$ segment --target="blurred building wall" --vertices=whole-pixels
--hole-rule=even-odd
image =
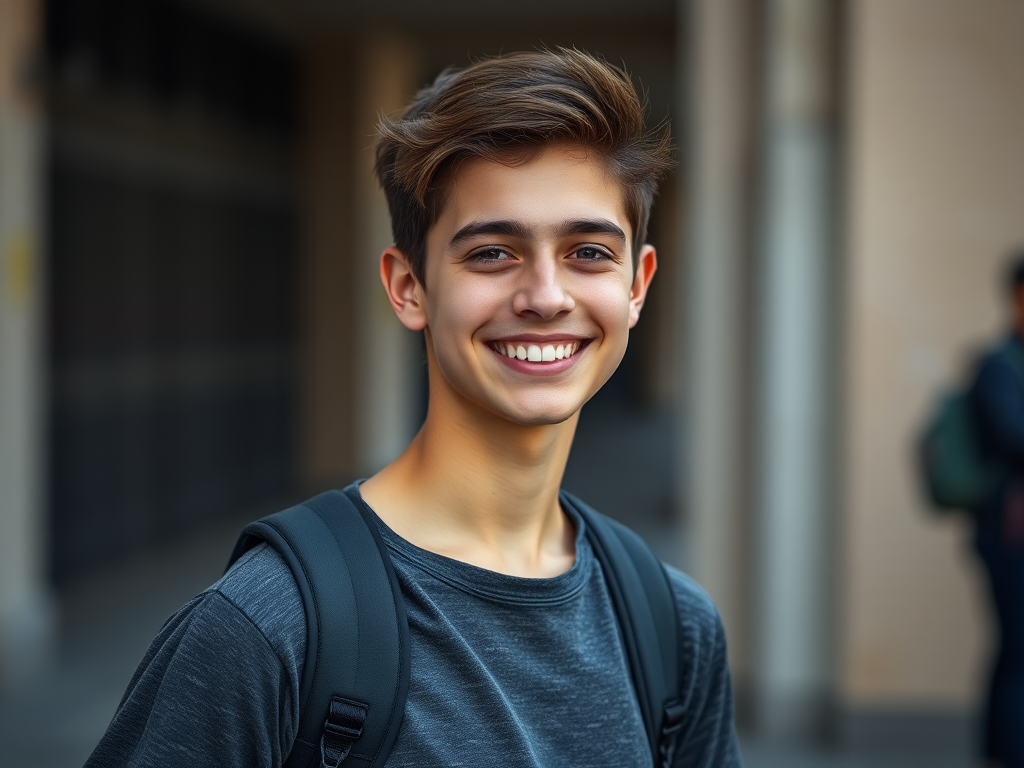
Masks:
[[[302,55],[301,120],[304,134],[299,159],[302,182],[302,257],[298,270],[296,306],[300,337],[298,348],[298,406],[293,438],[297,446],[296,471],[301,484],[310,488],[326,487],[351,472],[355,462],[353,376],[354,345],[351,334],[345,331],[354,324],[355,308],[349,296],[339,297],[339,288],[351,284],[353,259],[337,257],[353,249],[350,181],[353,163],[349,119],[352,88],[352,58],[349,46],[328,39],[307,45]]]
[[[753,427],[751,525],[754,582],[751,590],[755,635],[755,716],[759,728],[775,737],[805,736],[821,732],[827,725],[835,684],[834,548],[836,427],[830,417],[836,406],[836,331],[834,298],[841,255],[834,236],[838,215],[835,192],[841,144],[841,92],[838,75],[839,3],[823,0],[773,0],[763,4],[758,176],[756,188],[754,293],[752,379]]]
[[[1024,5],[1016,0],[861,0],[851,5],[849,74],[848,255],[846,290],[844,496],[841,540],[842,582],[841,694],[853,705],[929,705],[963,707],[975,701],[984,674],[989,641],[984,589],[970,556],[968,531],[962,520],[936,520],[926,508],[915,484],[911,442],[938,391],[964,378],[971,351],[1003,331],[1004,317],[996,282],[1010,247],[1024,243],[1024,53]]]
[[[189,531],[213,519],[285,494],[290,486],[293,319],[291,286],[296,263],[296,212],[294,178],[296,68],[292,51],[271,37],[168,0],[134,4],[53,1],[47,5],[47,114],[50,128],[46,149],[48,236],[47,351],[51,382],[47,439],[53,575],[57,581],[76,577],[125,553]]]
[[[686,42],[679,99],[687,118],[684,122],[689,212],[687,268],[679,294],[686,341],[678,384],[681,416],[680,501],[690,568],[720,606],[729,637],[740,712],[768,735],[784,738],[816,736],[829,722],[835,697],[834,546],[835,503],[836,301],[842,253],[835,240],[840,218],[835,181],[842,150],[841,3],[812,0],[707,0],[684,4]]]
[[[46,545],[44,443],[46,418],[44,344],[45,229],[43,184],[45,119],[38,86],[43,6],[35,0],[8,0],[0,5],[0,691],[16,685],[36,672],[45,661],[51,648],[53,615],[46,573],[49,556]]]
[[[755,43],[758,33],[749,2],[742,0],[703,0],[689,4],[688,13],[679,13],[680,52],[676,132],[686,136],[682,179],[688,219],[685,268],[676,271],[676,297],[684,297],[678,312],[677,432],[686,437],[675,486],[686,528],[683,544],[687,551],[687,567],[713,597],[728,631],[731,672],[742,686],[753,676],[749,538],[751,492],[748,484],[736,480],[749,474],[748,436],[750,425],[747,385],[750,375],[749,302],[751,188],[756,156]]]

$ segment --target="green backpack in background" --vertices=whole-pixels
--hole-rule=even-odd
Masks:
[[[928,419],[918,442],[918,455],[925,494],[933,507],[939,511],[968,511],[976,509],[998,485],[1006,470],[1002,462],[987,456],[982,452],[967,386],[944,394],[939,398]],[[999,352],[1018,376],[1019,380],[1024,384],[1024,361],[1016,344],[1010,341]]]

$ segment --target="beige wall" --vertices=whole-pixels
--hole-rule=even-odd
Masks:
[[[844,561],[842,690],[850,703],[972,703],[983,672],[987,636],[983,587],[969,556],[967,532],[960,521],[937,520],[922,506],[911,470],[910,441],[937,390],[957,377],[967,349],[1000,329],[1001,316],[994,285],[998,268],[1013,244],[1024,244],[1024,14],[1020,0],[863,0],[851,4],[848,275],[846,373],[845,500],[841,547]]]

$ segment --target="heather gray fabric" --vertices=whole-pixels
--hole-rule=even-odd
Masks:
[[[298,690],[305,643],[305,624],[301,596],[284,560],[265,544],[245,554],[230,572],[211,588],[188,603],[164,625],[137,670],[104,737],[85,765],[97,768],[151,766],[191,768],[280,766],[288,753],[297,728]]]
[[[410,623],[412,676],[402,729],[386,766],[416,768],[537,768],[650,766],[650,754],[603,575],[582,532],[582,521],[575,518],[577,557],[572,569],[552,579],[525,579],[494,573],[417,548],[379,524],[402,586]],[[132,681],[111,726],[86,766],[280,766],[295,735],[305,635],[301,598],[283,559],[263,544],[242,558],[224,578],[177,613],[161,631]],[[741,764],[732,723],[732,698],[722,626],[711,600],[688,576],[669,570],[679,606],[687,713],[674,768],[731,768]]]

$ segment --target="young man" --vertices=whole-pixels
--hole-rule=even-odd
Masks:
[[[507,55],[441,75],[398,119],[381,121],[376,168],[391,210],[395,243],[380,257],[383,285],[401,323],[424,334],[430,389],[428,415],[418,435],[396,461],[353,489],[372,511],[400,581],[410,632],[411,680],[400,731],[385,766],[650,766],[652,759],[607,583],[577,514],[559,503],[559,486],[581,409],[618,367],[656,268],[655,250],[643,242],[656,181],[671,165],[668,132],[645,133],[642,106],[626,74],[583,53],[564,51]],[[148,652],[90,765],[280,766],[295,739],[306,637],[301,602],[292,574],[276,551],[263,544],[244,556],[226,576],[169,621]],[[684,713],[672,764],[678,768],[739,767],[723,629],[712,602],[691,580],[670,568],[669,579],[677,607]]]
[[[982,358],[970,391],[971,404],[981,446],[994,463],[1002,468],[1000,480],[972,513],[976,525],[975,546],[988,578],[990,593],[997,620],[998,647],[991,673],[985,704],[982,743],[986,765],[1002,768],[1024,768],[1024,655],[1024,255],[1023,251],[1011,257],[1006,273],[1006,286],[1011,312],[1011,330]]]

